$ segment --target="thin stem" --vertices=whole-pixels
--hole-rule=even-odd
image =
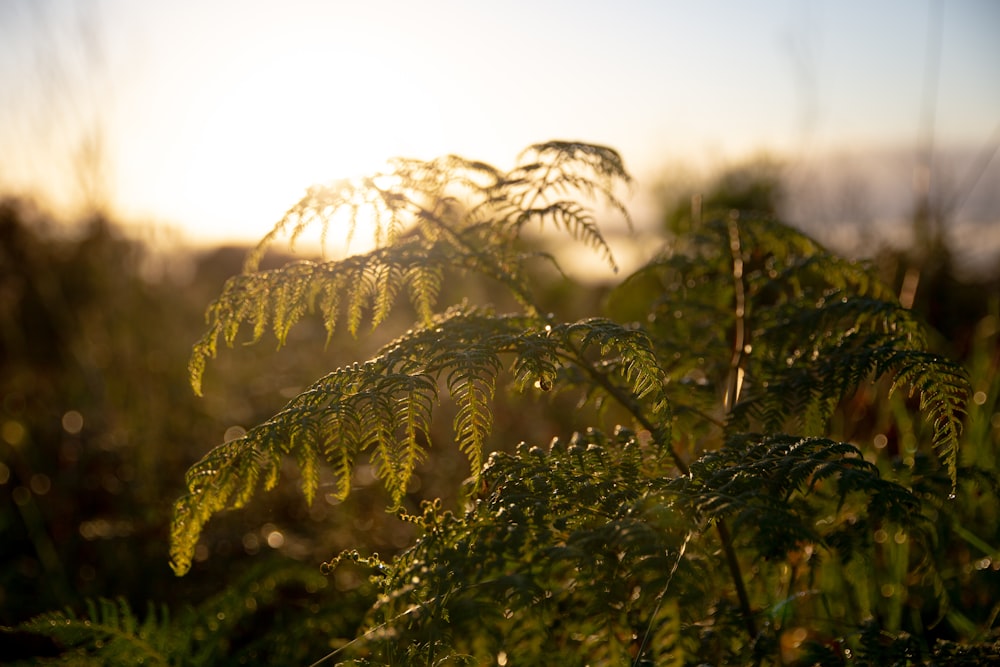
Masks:
[[[419,215],[424,219],[446,234],[456,246],[464,250],[471,257],[478,261],[483,273],[505,285],[510,289],[514,296],[528,311],[528,315],[537,316],[540,311],[532,296],[521,281],[514,280],[501,264],[495,262],[492,254],[480,250],[473,244],[467,241],[465,237],[431,212],[419,206]]]
[[[735,325],[733,347],[724,405],[726,414],[731,414],[738,400],[743,382],[743,364],[746,351],[746,288],[744,280],[742,250],[738,224],[738,212],[733,211],[728,218],[728,226],[733,266]],[[728,566],[732,576],[745,626],[751,640],[757,636],[757,630],[741,569],[728,528],[724,520],[720,519],[716,523],[716,527]]]
[[[688,466],[674,449],[668,439],[664,437],[662,428],[651,421],[644,413],[628,393],[623,391],[613,383],[608,378],[585,359],[581,351],[569,340],[565,340],[565,346],[574,354],[565,358],[578,366],[596,383],[607,393],[622,406],[658,441],[666,448],[678,470],[684,475],[690,474]]]
[[[731,414],[737,402],[742,388],[744,372],[743,367],[743,358],[746,351],[746,288],[744,280],[744,265],[738,226],[738,212],[733,211],[729,216],[728,223],[730,242],[730,248],[733,260],[734,306],[735,321],[733,345],[725,400],[725,411],[727,415]]]
[[[715,524],[723,549],[726,561],[732,575],[746,631],[752,640],[756,638],[758,634],[756,624],[751,609],[749,598],[730,534],[724,520],[718,519]]]

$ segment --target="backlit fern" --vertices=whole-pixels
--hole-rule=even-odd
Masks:
[[[208,310],[208,330],[192,351],[191,384],[201,393],[208,360],[247,331],[252,342],[271,332],[282,345],[294,325],[311,314],[323,322],[328,337],[386,325],[404,297],[415,315],[414,327],[383,346],[369,360],[330,371],[296,396],[273,417],[206,454],[187,474],[187,493],[176,502],[171,555],[176,573],[188,571],[199,536],[214,513],[243,505],[259,490],[276,486],[284,459],[296,462],[307,502],[316,497],[322,470],[334,475],[334,496],[347,497],[356,466],[369,462],[388,493],[391,507],[422,530],[418,542],[389,562],[351,552],[331,561],[331,570],[346,559],[373,566],[384,594],[370,611],[366,630],[327,658],[402,664],[512,660],[514,664],[736,664],[775,655],[795,612],[808,619],[812,633],[864,645],[862,623],[879,605],[860,584],[848,589],[848,611],[826,598],[815,582],[848,582],[889,529],[906,545],[905,564],[925,582],[936,582],[924,499],[885,474],[864,443],[839,441],[830,431],[832,416],[860,389],[884,381],[915,396],[932,432],[926,443],[954,490],[968,384],[962,368],[930,351],[922,324],[866,266],[846,261],[777,220],[729,211],[698,217],[610,295],[608,316],[564,322],[544,310],[530,275],[533,262],[556,264],[526,230],[545,229],[570,236],[616,267],[595,212],[602,203],[624,213],[615,188],[630,181],[616,152],[604,147],[554,141],[529,148],[510,172],[453,156],[431,161],[398,160],[386,174],[311,190],[277,225]],[[522,445],[511,454],[491,453],[496,393],[506,386],[551,395],[574,394],[597,423],[610,416],[627,423],[608,437],[602,423],[584,424],[569,445],[558,439],[549,450]],[[407,489],[419,465],[435,465],[435,411],[444,400],[454,403],[451,438],[470,464],[466,509],[456,514],[431,501],[418,515],[407,512]],[[259,270],[264,251],[282,234],[295,241],[312,225],[325,237],[342,222],[353,235],[370,219],[373,248],[353,256]],[[501,314],[487,304],[442,301],[454,276],[483,278],[504,289],[515,311]],[[947,608],[938,586],[932,607]]]
[[[573,349],[560,349],[558,340],[539,346],[538,334],[552,328],[539,314],[522,266],[540,253],[521,249],[519,239],[528,223],[553,224],[601,252],[612,263],[610,251],[587,207],[565,197],[599,197],[621,211],[614,184],[630,180],[614,150],[582,144],[555,142],[531,147],[522,156],[522,163],[507,174],[481,163],[450,157],[429,162],[398,160],[394,173],[313,190],[288,214],[248,260],[246,272],[230,280],[208,312],[209,329],[195,347],[190,366],[192,385],[200,393],[206,360],[215,355],[219,340],[234,345],[241,328],[248,325],[256,342],[270,327],[279,343],[284,343],[290,328],[308,312],[317,311],[331,337],[344,310],[348,330],[356,335],[367,312],[373,328],[385,321],[400,290],[406,290],[421,319],[419,327],[390,344],[371,362],[332,372],[290,402],[279,414],[239,439],[220,446],[192,468],[187,477],[189,494],[178,501],[172,537],[175,568],[185,572],[202,526],[216,511],[245,504],[259,483],[266,489],[274,487],[282,455],[292,455],[303,470],[303,491],[310,501],[315,493],[319,463],[331,464],[339,476],[339,495],[347,494],[351,470],[359,455],[370,454],[395,503],[399,503],[416,464],[424,458],[431,406],[437,401],[437,382],[442,380],[458,409],[454,425],[459,448],[469,457],[473,474],[478,474],[492,419],[490,405],[503,354],[513,354],[516,372],[523,378],[532,366],[545,366],[538,380],[550,383],[555,367],[568,363],[592,364]],[[274,236],[286,230],[294,241],[309,223],[326,227],[339,214],[347,214],[351,234],[363,209],[374,215],[374,249],[361,255],[324,262],[297,262],[276,270],[255,271],[261,255]],[[659,370],[650,351],[630,341],[639,335],[596,322],[583,322],[560,334],[564,343],[577,338],[585,349],[595,342],[603,353],[613,352],[638,399],[660,391]],[[509,288],[526,312],[511,319],[460,309],[432,315],[444,273],[455,269],[492,278]]]

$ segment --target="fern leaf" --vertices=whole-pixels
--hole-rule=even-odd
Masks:
[[[376,268],[374,279],[374,305],[372,317],[372,328],[376,327],[385,320],[395,300],[402,281],[401,269],[391,265],[386,265]]]
[[[926,414],[933,428],[933,447],[943,460],[951,480],[953,494],[957,483],[958,451],[967,401],[971,392],[971,387],[965,370],[957,364],[932,353],[912,352],[889,361],[885,365],[895,371],[895,379],[889,393],[904,385],[909,386],[911,395],[916,392],[920,395],[919,409]]]
[[[458,408],[453,424],[460,450],[468,456],[473,471],[477,474],[481,468],[485,440],[492,428],[492,411],[490,405],[495,389],[495,376],[501,369],[500,361],[494,353],[486,349],[481,348],[467,351],[460,358],[450,360],[451,369],[446,378],[447,387]]]
[[[360,654],[387,660],[383,650],[421,641],[426,637],[446,636],[440,661],[465,653],[481,665],[493,660],[502,647],[527,664],[551,664],[553,644],[562,647],[556,662],[584,655],[594,664],[631,664],[636,656],[665,658],[668,647],[674,659],[681,654],[680,633],[690,616],[680,619],[680,611],[697,605],[678,605],[676,621],[667,618],[674,608],[657,615],[658,593],[665,590],[674,567],[689,567],[679,556],[685,535],[663,512],[661,499],[647,497],[663,481],[640,474],[642,455],[633,432],[620,428],[613,437],[593,429],[576,435],[568,444],[556,440],[548,451],[521,444],[515,454],[493,453],[484,468],[476,501],[465,516],[457,516],[428,502],[421,517],[412,517],[426,529],[420,541],[397,558],[387,578],[390,592],[379,604],[380,631],[367,633],[358,647]],[[635,633],[652,624],[656,636],[643,653]]]
[[[320,294],[319,305],[325,331],[327,345],[331,341],[336,330],[341,302],[341,295],[343,295],[346,279],[342,273],[335,273],[329,281],[318,287]]]
[[[405,288],[424,323],[431,319],[445,270],[475,271],[501,281],[530,312],[530,289],[518,267],[538,254],[516,250],[521,227],[529,220],[550,221],[602,254],[613,267],[613,256],[588,207],[556,194],[572,194],[602,197],[628,218],[614,191],[615,183],[630,181],[618,154],[608,148],[570,142],[549,142],[528,149],[536,161],[504,174],[489,165],[452,156],[429,161],[395,160],[392,171],[371,177],[311,188],[247,257],[243,273],[230,279],[207,312],[208,330],[193,350],[188,370],[193,388],[199,393],[207,360],[215,356],[219,337],[232,347],[243,325],[250,325],[252,342],[259,341],[269,325],[280,345],[284,344],[291,327],[318,306],[329,338],[334,334],[342,301],[346,312],[346,328],[356,336],[367,310],[374,328],[386,320],[400,290]],[[286,233],[292,243],[311,225],[320,225],[324,238],[332,222],[347,216],[349,238],[365,214],[372,215],[375,248],[367,253],[329,262],[295,262],[271,271],[259,271],[260,259],[276,238]]]
[[[412,380],[411,385],[403,394],[397,398],[394,413],[401,416],[403,435],[399,442],[401,451],[399,456],[404,484],[410,480],[417,466],[425,457],[424,449],[420,444],[421,439],[429,438],[431,417],[434,401],[436,397],[436,386],[429,377],[423,376]]]
[[[266,491],[276,484],[282,455],[293,455],[299,466],[303,493],[310,503],[318,486],[319,465],[329,464],[338,476],[338,495],[346,497],[355,460],[360,453],[369,452],[395,503],[400,502],[415,468],[424,455],[423,435],[429,428],[429,414],[437,392],[433,378],[403,362],[401,371],[388,372],[402,363],[397,359],[382,356],[374,362],[345,368],[326,376],[291,401],[281,412],[240,438],[215,448],[191,468],[187,477],[188,493],[175,503],[171,537],[172,566],[180,575],[188,570],[199,533],[211,516],[225,509],[242,507],[261,485]]]
[[[207,365],[207,360],[216,356],[217,350],[218,326],[213,326],[194,344],[188,363],[188,376],[194,393],[198,396],[203,396],[202,384]]]
[[[87,614],[80,616],[72,610],[46,613],[21,624],[15,629],[52,638],[64,650],[63,661],[77,663],[71,659],[75,657],[82,661],[97,652],[102,664],[132,664],[169,665],[178,647],[165,609],[158,613],[151,605],[144,620],[140,622],[124,598],[111,599],[101,598],[86,600]]]
[[[516,355],[511,367],[511,371],[514,376],[516,385],[523,392],[529,384],[533,382],[544,391],[550,391],[559,371],[558,361],[558,341],[552,334],[551,326],[542,331],[534,333],[526,332],[517,339],[516,346]]]
[[[417,465],[425,456],[422,440],[429,431],[430,415],[433,401],[436,396],[436,387],[429,376],[421,374],[393,373],[375,380],[372,387],[363,393],[366,408],[364,413],[366,437],[369,441],[366,448],[372,450],[377,474],[384,482],[393,500],[394,508],[400,506],[408,484]]]
[[[363,448],[362,438],[363,428],[362,423],[363,419],[356,406],[346,401],[335,401],[329,405],[323,414],[322,450],[325,460],[329,462],[332,469],[336,476],[337,489],[334,496],[339,500],[344,500],[349,495],[354,464],[358,454]]]
[[[747,292],[747,307],[741,316],[749,332],[742,351],[744,380],[740,401],[727,417],[730,431],[750,428],[752,416],[764,429],[781,430],[793,424],[802,434],[824,433],[839,402],[863,383],[889,374],[921,395],[921,407],[934,429],[932,444],[954,479],[961,420],[969,387],[960,368],[926,354],[926,332],[912,312],[901,307],[893,292],[865,265],[840,259],[806,236],[777,221],[762,217],[740,218],[742,276]],[[719,286],[732,281],[726,223],[721,219],[710,219],[627,281],[623,287],[661,288],[649,332],[660,357],[697,358],[698,363],[680,363],[668,373],[669,380],[683,383],[693,377],[707,385],[724,386],[733,352],[728,333],[734,325],[732,294]],[[679,406],[688,398],[676,397]]]
[[[277,281],[272,281],[263,296],[272,304],[273,311],[271,316],[273,332],[280,346],[284,346],[289,331],[306,313],[311,308],[313,300],[313,277],[317,267],[313,262],[297,262],[285,266],[282,272],[284,279]],[[254,340],[259,340],[260,335],[255,333]]]
[[[505,173],[483,163],[450,156],[429,161],[396,159],[387,173],[310,189],[247,257],[243,273],[230,279],[206,313],[208,330],[194,347],[188,369],[192,386],[200,394],[207,360],[217,355],[219,339],[232,346],[245,325],[256,343],[269,328],[282,346],[294,325],[317,308],[330,341],[340,322],[355,336],[367,314],[374,328],[387,319],[400,291],[405,289],[424,326],[388,345],[373,361],[331,373],[298,396],[279,413],[238,440],[213,449],[188,472],[188,493],[176,502],[172,536],[172,560],[178,574],[187,570],[199,534],[211,514],[244,504],[257,489],[275,485],[283,455],[296,459],[306,500],[314,499],[321,465],[330,465],[338,476],[338,494],[346,495],[354,462],[362,453],[370,456],[397,505],[417,464],[422,459],[436,381],[444,381],[458,408],[453,425],[460,450],[468,457],[474,474],[478,474],[493,417],[490,407],[502,353],[515,355],[516,374],[549,382],[566,363],[590,363],[552,345],[519,347],[542,331],[522,264],[543,254],[520,250],[519,235],[527,222],[549,223],[602,253],[613,266],[612,254],[587,205],[571,201],[575,198],[601,199],[627,216],[614,188],[630,180],[618,154],[609,148],[573,142],[551,142],[530,147],[513,170]],[[324,238],[332,222],[346,218],[350,237],[364,215],[373,217],[374,249],[360,255],[323,262],[299,261],[274,270],[258,270],[267,247],[283,234],[293,243],[312,225],[319,225]],[[501,317],[453,309],[435,318],[436,302],[447,271],[473,271],[500,281],[524,307],[527,316]],[[657,367],[638,335],[609,331],[600,344],[625,380],[624,391],[613,392],[622,402],[630,389],[651,406],[661,429],[669,422]]]
[[[306,419],[293,424],[289,428],[289,448],[294,455],[300,471],[302,491],[307,503],[311,505],[314,499],[319,483],[319,470],[320,454],[318,450],[320,439],[315,431],[316,425],[312,420]],[[268,486],[273,486],[274,482],[269,480]]]
[[[442,379],[457,407],[453,425],[458,448],[467,456],[473,475],[478,475],[493,422],[491,404],[502,365],[499,354],[512,354],[515,378],[552,382],[560,368],[572,363],[601,375],[600,362],[622,379],[605,385],[612,397],[640,415],[646,410],[631,403],[635,399],[647,405],[653,421],[648,423],[659,443],[669,445],[670,412],[663,390],[662,374],[645,334],[602,319],[554,327],[532,316],[496,316],[484,311],[452,309],[425,327],[410,332],[386,346],[374,360],[335,371],[307,389],[267,422],[249,430],[243,438],[216,448],[190,470],[188,480],[189,493],[177,502],[172,536],[175,570],[186,571],[198,536],[211,514],[244,504],[259,485],[270,489],[276,482],[281,456],[292,455],[298,463],[304,495],[311,502],[316,489],[319,465],[330,465],[338,475],[338,494],[346,495],[356,456],[368,452],[395,505],[400,503],[415,469],[425,454],[425,442],[438,381]]]
[[[577,202],[559,200],[538,208],[531,208],[518,212],[511,222],[518,231],[527,224],[537,221],[539,229],[543,229],[547,221],[569,233],[573,239],[581,241],[587,246],[599,252],[616,273],[618,268],[609,245],[601,232],[590,210]]]
[[[273,486],[279,462],[277,455],[260,449],[252,436],[248,435],[216,447],[190,469],[186,477],[187,494],[175,501],[173,522],[171,528],[171,565],[176,573],[183,574],[189,569],[193,553],[204,524],[216,513],[228,508],[237,508],[243,506],[256,490],[262,472],[265,472],[266,487]]]
[[[348,297],[346,319],[347,328],[350,334],[356,337],[362,321],[364,309],[377,294],[374,275],[380,268],[367,262],[351,262],[355,264],[354,270],[348,279],[351,286],[348,290]]]
[[[393,509],[397,509],[401,501],[408,479],[404,477],[404,467],[398,456],[398,451],[395,445],[395,433],[396,421],[390,397],[374,391],[363,392],[366,405],[364,428],[365,440],[363,446],[365,450],[370,451],[376,474],[384,483],[393,500]]]
[[[428,325],[432,320],[437,299],[441,288],[443,277],[443,269],[438,265],[431,265],[415,264],[406,271],[405,280],[410,296],[410,300],[416,311],[422,325]]]
[[[841,508],[848,499],[857,496],[864,498],[864,506],[851,509],[858,514],[867,513],[873,522],[888,520],[920,532],[926,520],[921,513],[919,500],[908,490],[893,482],[881,479],[877,467],[863,458],[860,451],[852,445],[823,438],[804,438],[788,435],[743,434],[731,437],[724,448],[707,454],[690,466],[691,476],[668,481],[668,486],[677,493],[680,506],[703,520],[725,519],[731,522],[735,534],[742,534],[759,553],[769,558],[782,558],[802,542],[823,543],[839,536],[824,533],[808,504],[797,502],[794,498],[817,492],[824,480],[834,481]]]
[[[549,197],[549,193],[555,193],[557,199],[571,193],[587,198],[599,196],[625,216],[631,224],[625,207],[613,191],[617,183],[630,184],[631,180],[618,153],[609,147],[570,141],[551,141],[532,145],[519,156],[519,166],[508,177],[508,182],[520,186],[513,200],[527,203],[526,208],[531,208],[534,201],[544,200]]]
[[[560,328],[566,337],[581,337],[581,352],[585,352],[592,346],[596,346],[602,356],[608,359],[626,381],[630,395],[640,401],[644,400],[650,404],[649,412],[656,421],[654,433],[666,445],[670,440],[671,418],[670,405],[664,392],[665,377],[649,338],[642,330],[625,327],[606,319],[594,318]]]

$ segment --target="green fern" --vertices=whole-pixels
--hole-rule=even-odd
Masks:
[[[910,491],[893,482],[882,479],[876,466],[864,459],[857,447],[823,438],[799,438],[795,436],[742,434],[731,439],[724,448],[707,454],[691,466],[691,476],[673,479],[667,488],[679,495],[686,512],[702,521],[730,519],[735,537],[747,540],[753,551],[769,559],[780,558],[808,543],[835,545],[847,556],[856,549],[844,544],[838,522],[820,520],[812,504],[801,502],[803,496],[815,493],[831,495],[839,512],[850,513],[856,521],[863,516],[873,524],[889,521],[918,533],[926,528],[919,501]],[[827,535],[819,529],[826,525]]]
[[[425,324],[433,313],[444,271],[456,268],[486,275],[508,286],[527,308],[531,306],[531,290],[521,271],[523,263],[540,255],[518,250],[515,243],[527,225],[551,223],[598,251],[614,267],[612,253],[587,206],[569,198],[601,198],[624,214],[625,209],[615,194],[616,183],[630,181],[618,154],[609,148],[568,142],[552,142],[533,146],[520,156],[522,163],[506,174],[488,165],[451,156],[433,161],[397,160],[393,171],[355,182],[339,182],[327,187],[314,187],[269,233],[247,260],[244,273],[230,279],[207,313],[208,330],[195,346],[189,366],[192,385],[199,394],[207,360],[215,356],[220,338],[231,347],[244,324],[251,325],[253,341],[258,341],[270,325],[280,345],[284,343],[289,330],[307,313],[318,310],[330,336],[336,329],[342,306],[346,311],[347,329],[356,335],[368,308],[373,328],[386,319],[400,290],[406,290]],[[297,262],[269,272],[256,270],[265,252],[277,238],[286,233],[293,243],[310,225],[319,225],[324,238],[336,217],[347,215],[349,238],[366,212],[374,219],[373,250],[343,259],[320,262]]]
[[[12,628],[0,628],[0,632],[47,638],[53,642],[55,654],[47,658],[36,657],[24,664],[99,665],[146,665],[211,666],[225,664],[299,664],[327,642],[316,633],[325,633],[327,637],[355,631],[349,624],[358,622],[343,608],[314,614],[306,621],[296,617],[289,628],[276,629],[283,614],[281,607],[290,599],[311,593],[314,597],[328,585],[316,568],[285,560],[267,559],[228,581],[224,589],[193,606],[187,606],[171,614],[165,606],[148,605],[145,615],[141,617],[123,598],[86,600],[82,613],[71,609],[43,614]],[[268,632],[254,632],[255,626]]]
[[[593,429],[565,441],[555,440],[547,450],[520,444],[515,455],[492,454],[484,468],[475,505],[462,517],[441,509],[440,504],[426,503],[420,515],[406,517],[423,528],[424,537],[411,549],[379,572],[386,595],[373,607],[368,631],[332,658],[346,659],[355,652],[384,661],[397,646],[430,648],[427,638],[448,639],[434,648],[437,659],[473,656],[475,665],[486,663],[502,652],[511,663],[565,665],[594,664],[635,664],[632,658],[681,661],[686,647],[698,640],[684,624],[696,618],[700,592],[668,585],[676,567],[689,574],[690,563],[683,561],[684,525],[664,510],[656,493],[664,481],[644,474],[643,448],[631,430],[621,428],[611,437]],[[327,565],[362,560],[349,552]]]
[[[686,390],[670,393],[675,410],[690,431],[704,436],[745,431],[753,423],[765,430],[781,430],[792,425],[802,434],[823,434],[837,404],[865,382],[883,377],[920,395],[920,407],[934,427],[933,445],[955,481],[958,445],[969,387],[962,368],[928,351],[924,328],[912,312],[901,307],[892,291],[862,264],[845,261],[790,227],[767,217],[710,218],[624,282],[615,295],[619,315],[639,318],[647,307],[642,297],[653,298],[648,328],[659,358],[677,360],[666,368],[669,380]],[[720,413],[718,396],[731,377],[737,359],[741,393],[729,412]],[[734,310],[733,265],[737,261],[746,302],[741,315]],[[740,349],[734,351],[732,333],[738,326],[746,331]],[[725,419],[728,428],[717,428]]]
[[[138,619],[124,598],[102,599],[86,601],[86,612],[80,615],[72,610],[46,613],[18,626],[17,631],[50,637],[63,653],[57,658],[33,664],[77,664],[99,654],[101,664],[135,664],[162,665],[179,664],[173,657],[183,648],[170,630],[170,618],[166,609],[157,610],[151,605],[143,621]]]
[[[329,337],[335,333],[343,310],[349,332],[356,335],[367,310],[373,328],[386,320],[400,290],[407,290],[422,326],[386,346],[372,362],[335,371],[310,387],[274,417],[237,440],[220,446],[191,468],[187,477],[188,494],[177,501],[171,537],[173,566],[180,574],[187,570],[197,538],[210,516],[224,509],[243,506],[258,487],[273,488],[282,456],[293,456],[301,468],[303,492],[309,502],[315,495],[320,465],[329,465],[338,475],[338,494],[347,495],[352,468],[360,456],[369,457],[398,507],[416,466],[426,456],[431,411],[437,400],[437,382],[442,381],[457,406],[454,428],[459,449],[468,457],[474,475],[478,474],[493,418],[490,406],[503,354],[513,355],[515,373],[522,383],[528,375],[550,383],[558,367],[573,363],[592,367],[583,354],[594,343],[602,355],[615,354],[628,387],[638,401],[653,396],[655,420],[667,413],[656,359],[640,335],[608,323],[579,323],[543,345],[538,334],[552,330],[538,315],[522,265],[539,254],[520,250],[517,242],[526,224],[550,222],[602,253],[613,266],[610,250],[586,207],[562,198],[601,197],[624,213],[614,191],[616,181],[629,181],[617,153],[606,148],[566,142],[533,145],[522,156],[522,163],[507,174],[487,165],[451,157],[433,161],[400,160],[391,174],[309,191],[248,259],[244,273],[231,279],[208,311],[208,331],[195,346],[189,367],[193,386],[199,394],[207,360],[216,354],[220,339],[231,347],[244,324],[250,325],[254,342],[270,327],[280,345],[303,315],[318,310]],[[278,234],[288,233],[293,242],[309,224],[320,223],[324,232],[334,216],[347,213],[352,231],[364,208],[375,214],[375,249],[363,254],[325,262],[297,262],[276,270],[256,271],[262,254]],[[459,309],[433,315],[444,275],[455,268],[497,279],[525,308],[525,315],[508,317]],[[581,351],[571,344],[580,337]]]
[[[487,311],[455,308],[435,319],[430,326],[413,330],[387,345],[372,361],[334,371],[291,400],[281,412],[238,439],[217,447],[191,468],[187,477],[188,494],[177,501],[171,537],[173,565],[178,572],[186,571],[200,532],[210,517],[226,508],[243,506],[260,485],[265,491],[275,486],[281,456],[292,455],[300,465],[304,496],[311,502],[318,483],[317,465],[329,465],[338,476],[339,497],[347,496],[353,466],[360,456],[370,456],[396,507],[401,503],[416,465],[425,458],[432,410],[438,399],[438,382],[443,382],[458,409],[453,424],[458,447],[469,459],[472,475],[478,475],[492,423],[491,407],[496,377],[502,370],[501,355],[513,355],[512,370],[522,386],[532,377],[547,381],[570,363],[602,379],[613,398],[628,396],[632,408],[642,402],[650,404],[648,426],[658,435],[661,449],[669,442],[669,411],[662,390],[662,373],[643,333],[601,319],[554,327],[533,316],[497,316]]]
[[[556,263],[552,256],[534,249],[526,229],[552,227],[582,243],[616,266],[590,206],[602,200],[624,213],[615,188],[630,181],[616,152],[599,146],[553,141],[529,148],[510,172],[453,156],[430,161],[399,160],[383,175],[310,190],[251,254],[244,273],[231,279],[208,311],[208,329],[191,354],[191,384],[200,392],[207,361],[247,329],[252,342],[271,332],[282,346],[293,326],[312,313],[323,322],[328,336],[387,324],[398,301],[408,299],[417,323],[365,361],[331,371],[292,399],[275,416],[207,453],[187,474],[187,493],[176,502],[171,537],[172,566],[179,575],[188,570],[200,534],[215,513],[245,504],[258,490],[274,488],[284,459],[295,461],[307,503],[317,495],[321,469],[332,471],[336,496],[346,497],[356,465],[370,462],[388,493],[390,506],[421,529],[419,541],[389,562],[348,552],[330,562],[328,570],[345,560],[373,567],[384,593],[371,610],[366,630],[326,658],[427,664],[507,659],[524,664],[644,664],[649,661],[731,663],[774,656],[787,623],[800,614],[827,636],[843,636],[880,607],[872,592],[909,586],[903,575],[911,572],[939,611],[948,609],[930,553],[934,534],[920,476],[908,487],[889,465],[830,432],[833,418],[856,392],[883,378],[890,392],[909,391],[930,423],[929,449],[939,455],[936,471],[956,489],[959,444],[970,386],[961,367],[931,352],[924,326],[865,265],[846,261],[779,221],[729,212],[694,225],[610,294],[611,316],[561,322],[539,305],[528,269],[532,262]],[[491,453],[495,396],[506,373],[518,390],[577,395],[580,407],[593,406],[593,427],[567,443],[557,439],[548,450],[522,445],[512,454]],[[409,481],[442,440],[433,418],[440,402],[453,402],[452,439],[472,469],[463,516],[428,502],[418,516],[405,512]],[[294,241],[312,224],[325,236],[331,223],[346,216],[351,236],[363,216],[374,218],[373,248],[356,256],[258,270],[265,250],[282,234]],[[501,315],[489,307],[441,302],[453,277],[471,275],[497,282],[519,307]],[[859,563],[874,557],[891,558],[894,579],[880,588]],[[841,588],[846,602],[830,600],[813,582]],[[597,427],[612,417],[628,424],[609,437]],[[903,541],[880,548],[890,529]],[[893,628],[903,603],[890,599]],[[720,584],[720,554],[729,582]]]

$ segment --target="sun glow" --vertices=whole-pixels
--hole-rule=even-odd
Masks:
[[[185,112],[181,116],[185,140],[165,149],[162,171],[177,180],[171,185],[157,187],[158,210],[169,218],[196,222],[200,228],[199,240],[258,239],[264,236],[289,208],[296,204],[310,186],[346,177],[370,174],[385,167],[386,160],[397,155],[426,156],[437,151],[442,133],[432,91],[421,90],[405,72],[405,58],[390,51],[359,45],[331,45],[318,42],[305,45],[287,45],[283,51],[261,50],[254,57],[231,57],[230,66],[201,83],[195,99],[184,101]],[[370,224],[361,213],[352,246],[371,238]],[[326,235],[331,243],[337,243],[338,229],[331,227]]]
[[[405,232],[414,221],[409,213],[391,209],[377,193],[392,189],[400,183],[400,178],[383,169],[378,176],[371,174],[365,178],[340,179],[330,183],[310,187],[296,205],[287,212],[266,240],[270,246],[286,243],[294,248],[308,248],[310,253],[330,257],[362,252],[391,243],[394,237]]]

